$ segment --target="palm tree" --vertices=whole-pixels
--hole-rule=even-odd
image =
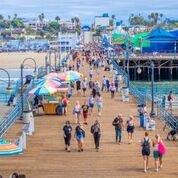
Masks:
[[[55,19],[58,23],[60,21],[60,17],[58,16],[56,16]]]
[[[113,14],[111,17],[113,20],[117,17]]]
[[[4,19],[3,15],[0,14],[0,20],[3,20]]]
[[[161,12],[160,15],[161,22],[162,24],[163,15]]]
[[[17,19],[17,14],[15,12],[14,17],[14,19]]]

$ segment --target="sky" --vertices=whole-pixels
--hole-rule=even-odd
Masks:
[[[3,16],[12,15],[15,13],[22,17],[30,18],[37,17],[40,13],[44,13],[46,18],[51,19],[56,17],[57,15],[63,19],[67,19],[72,17],[77,16],[81,18],[83,24],[88,24],[93,22],[94,16],[98,15],[102,15],[104,13],[109,13],[110,15],[115,14],[118,19],[122,20],[127,21],[130,14],[133,13],[137,14],[140,13],[146,17],[150,12],[154,12],[156,11],[164,14],[165,17],[175,18],[178,19],[178,0],[0,0],[0,14],[5,15]]]

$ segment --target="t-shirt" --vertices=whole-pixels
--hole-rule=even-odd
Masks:
[[[70,126],[65,125],[63,128],[64,133],[66,136],[71,134],[72,132],[72,127]]]
[[[123,121],[123,119],[120,119],[116,117],[113,122],[113,126],[115,126],[115,128],[122,129]]]
[[[88,113],[89,106],[87,105],[82,105],[83,114],[84,113]]]

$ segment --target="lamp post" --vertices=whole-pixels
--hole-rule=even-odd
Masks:
[[[8,78],[8,85],[6,89],[7,91],[8,89],[8,91],[12,89],[11,86],[10,79],[10,75],[8,71],[6,69],[0,68],[0,70],[5,72],[7,74]]]
[[[20,89],[21,98],[22,110],[21,113],[22,111],[21,116],[22,118],[23,116],[24,109],[23,104],[24,106],[23,99],[23,75],[24,63],[28,60],[32,60],[34,62],[35,68],[34,73],[36,73],[37,66],[36,61],[32,58],[25,58],[20,66],[21,72],[21,91]]]
[[[154,66],[155,68],[154,63],[152,60],[150,64],[151,72],[151,95],[152,99],[151,108],[150,116],[155,116],[154,107]]]
[[[153,61],[150,61],[150,66],[149,66],[151,69],[151,109],[150,116],[154,117],[155,116],[154,107],[154,68],[155,66]],[[141,74],[142,70],[141,71],[140,65],[137,70],[137,73],[140,74]]]
[[[127,82],[127,88],[129,88],[130,80],[130,74],[129,67],[130,69],[129,64],[129,33],[128,35],[129,28],[127,27],[125,28],[126,34],[126,54],[127,68],[128,79]]]

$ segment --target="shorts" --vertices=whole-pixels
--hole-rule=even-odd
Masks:
[[[67,135],[65,138],[64,136],[65,145],[66,145],[70,146],[71,138],[71,134]]]
[[[150,154],[150,149],[142,149],[142,156],[149,156]]]
[[[93,103],[89,103],[89,107],[92,108],[94,107],[94,104]]]
[[[129,133],[133,133],[134,131],[134,126],[127,126],[127,132]]]
[[[77,91],[82,89],[81,88],[80,86],[79,86],[78,85],[76,89]]]
[[[157,159],[162,157],[162,155],[158,152],[160,151],[153,151],[153,155],[154,159]]]
[[[99,109],[103,107],[102,103],[97,103],[97,108]]]
[[[86,88],[81,89],[85,92],[86,90]]]

